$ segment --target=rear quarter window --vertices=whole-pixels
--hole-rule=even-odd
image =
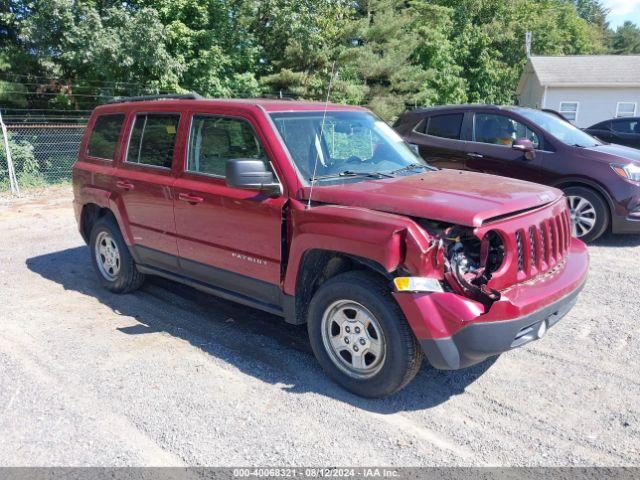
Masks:
[[[458,114],[454,114],[438,115],[430,117],[427,124],[425,133],[432,136],[443,138],[459,140],[461,132],[464,114],[460,113]]]
[[[125,118],[124,114],[112,114],[108,115],[101,115],[97,117],[92,130],[87,149],[87,156],[110,160],[114,159],[116,149],[121,129]]]

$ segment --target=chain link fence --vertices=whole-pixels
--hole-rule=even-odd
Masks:
[[[87,125],[83,123],[50,123],[46,122],[36,123],[25,122],[21,123],[11,123],[5,120],[8,145],[18,186],[22,189],[45,186],[65,182],[71,180],[71,168],[77,156],[82,136]],[[9,167],[4,137],[0,143],[0,191],[10,190]]]

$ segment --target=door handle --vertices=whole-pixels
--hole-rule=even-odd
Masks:
[[[118,180],[120,181],[116,181],[116,186],[119,188],[126,190],[132,190],[134,189],[134,185],[133,184],[126,181]]]
[[[467,153],[467,156],[475,158],[483,158],[485,157],[481,154],[472,152],[471,153]]]
[[[194,205],[199,203],[203,203],[204,199],[205,198],[185,193],[179,193],[178,198],[179,200],[187,202]]]

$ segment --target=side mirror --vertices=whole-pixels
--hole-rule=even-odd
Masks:
[[[535,148],[531,140],[523,138],[522,139],[518,139],[513,143],[512,148],[516,150],[521,151],[524,155],[525,159],[529,160],[533,160],[535,157]]]
[[[411,143],[407,143],[409,147],[416,156],[420,157],[420,155],[419,146],[415,144]]]
[[[259,190],[274,194],[280,193],[280,184],[276,182],[273,174],[262,160],[240,158],[236,159],[227,160],[225,167],[226,182],[227,186],[235,188],[251,190]]]

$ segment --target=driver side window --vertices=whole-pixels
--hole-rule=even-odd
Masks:
[[[537,134],[524,125],[511,118],[504,115],[479,113],[474,116],[473,140],[477,142],[503,146],[511,147],[516,140],[521,139],[529,139],[537,150],[540,146],[540,141]]]
[[[244,158],[265,159],[261,145],[250,124],[244,120],[234,118],[220,117],[208,115],[197,115],[193,117],[190,134],[187,167],[187,171],[198,173],[203,173],[216,176],[224,176],[227,159]]]

